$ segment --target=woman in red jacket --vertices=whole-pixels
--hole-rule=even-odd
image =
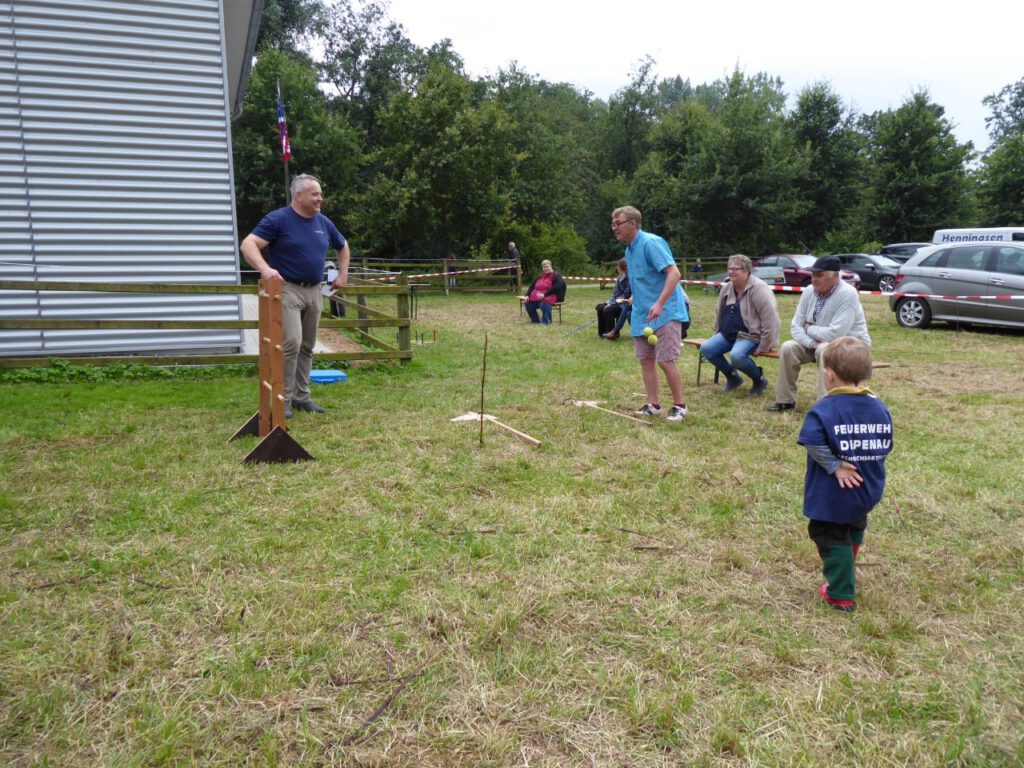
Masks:
[[[527,299],[525,307],[532,323],[551,324],[552,307],[557,303],[564,301],[566,285],[561,275],[553,270],[552,264],[548,259],[541,262],[542,272],[532,283],[527,293]],[[537,311],[539,307],[542,316],[538,317]]]

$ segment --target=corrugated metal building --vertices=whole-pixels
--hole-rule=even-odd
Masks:
[[[238,284],[239,273],[229,121],[240,105],[263,0],[0,0],[0,278],[97,282]],[[102,293],[0,292],[0,317],[147,319],[242,319],[239,297]],[[0,331],[0,356],[63,355],[182,350],[235,351],[241,344],[241,331],[49,331]]]

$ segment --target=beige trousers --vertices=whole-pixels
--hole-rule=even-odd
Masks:
[[[813,350],[807,348],[793,340],[788,340],[781,347],[779,357],[779,372],[776,390],[776,402],[783,403],[797,403],[798,379],[801,367],[812,362],[816,362],[818,379],[817,388],[817,400],[823,398],[826,394],[824,382],[823,369],[821,365],[821,355],[827,344],[821,343]]]
[[[323,296],[319,285],[306,287],[286,282],[282,287],[282,305],[284,377],[286,403],[310,401],[309,379],[320,316],[323,306]]]

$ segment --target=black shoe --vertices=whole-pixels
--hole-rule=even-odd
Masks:
[[[759,397],[763,395],[768,385],[768,379],[762,375],[762,377],[757,381],[753,382],[752,388],[748,395],[751,397]]]
[[[296,410],[305,411],[311,413],[325,413],[326,409],[316,404],[312,401],[302,401],[292,400],[292,407]]]
[[[286,403],[284,407],[284,419],[291,419],[293,416],[293,411],[290,403]]]
[[[738,374],[734,373],[727,375],[727,382],[724,387],[722,387],[721,391],[727,393],[739,388],[743,383],[743,379]]]
[[[771,405],[767,406],[766,410],[772,412],[781,412],[793,410],[795,409],[795,403],[786,403],[776,402]]]

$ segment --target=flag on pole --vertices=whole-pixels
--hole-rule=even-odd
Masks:
[[[285,118],[280,86],[280,82],[278,79],[277,84],[277,105],[278,123],[282,156],[285,163],[289,161],[291,157],[291,151],[287,123]]]

